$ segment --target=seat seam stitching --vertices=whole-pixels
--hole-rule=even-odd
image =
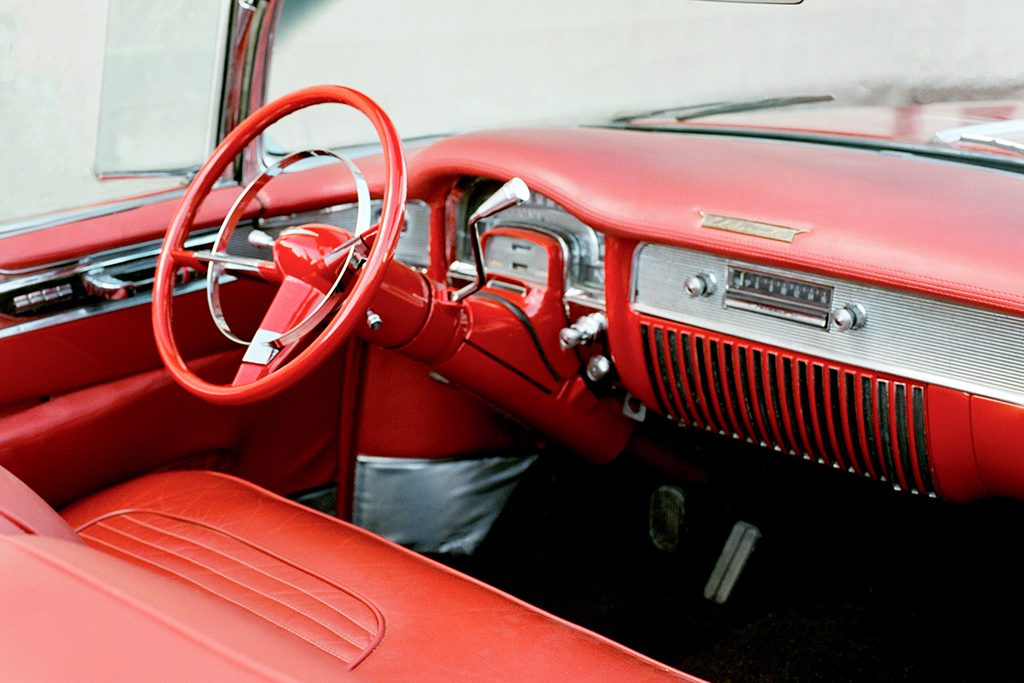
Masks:
[[[151,530],[196,546],[204,549],[248,568],[285,586],[292,588],[316,601],[365,632],[372,637],[375,633],[373,630],[369,629],[358,622],[339,608],[330,604],[321,598],[298,586],[290,582],[270,574],[248,563],[226,553],[218,549],[207,545],[198,541],[158,527],[128,515],[123,515],[122,518]],[[360,599],[350,594],[343,591],[337,591],[346,595],[355,602],[362,604],[368,608]],[[295,567],[291,567],[296,571],[301,572],[320,583],[324,583],[322,580],[314,576]],[[120,529],[121,533],[131,538],[142,540]],[[117,530],[105,523],[101,523],[102,527],[112,530]],[[253,546],[245,545],[257,552],[263,552]],[[335,590],[338,589],[328,584],[323,584]],[[263,553],[267,557],[274,559],[273,556]],[[321,624],[330,630],[333,630],[325,624]],[[295,611],[301,614],[306,614],[296,609]],[[354,646],[359,647],[359,645],[353,642]],[[178,522],[180,523],[187,524],[187,522]],[[170,553],[168,549],[164,551]],[[175,553],[170,554],[180,556]],[[230,535],[225,537],[232,538]]]
[[[287,566],[309,575],[365,606],[375,617],[377,630],[364,629],[379,641],[386,629],[384,616],[376,606],[367,598],[329,578],[264,546],[235,534],[225,529],[220,529],[189,517],[151,509],[132,507],[106,513],[75,529],[83,537],[86,529],[118,517],[129,517],[134,514],[145,514],[171,520],[220,534],[244,546],[265,554]],[[248,483],[230,476],[208,471],[208,476],[217,476],[237,485],[244,485]],[[347,525],[350,532],[356,533],[361,532],[360,538],[364,540],[373,534],[352,525]],[[379,541],[393,545],[395,550],[403,550],[425,561],[424,557],[395,544],[391,544],[380,537],[374,537]],[[305,512],[327,519],[332,519],[323,513],[294,504]],[[281,498],[275,502],[284,503],[293,503],[287,499]],[[339,519],[333,518],[334,523],[342,524]],[[439,568],[444,569],[444,565],[434,563]]]
[[[281,623],[238,601],[199,583],[183,574],[96,537],[91,535],[89,539],[100,543],[162,570],[179,577],[208,592],[256,615],[268,622],[285,630],[347,664],[350,663],[342,656],[329,650]],[[122,535],[141,544],[163,552],[172,557],[176,557],[209,571],[234,584],[266,598],[318,624],[362,652],[366,649],[317,619],[274,598],[232,579],[213,569],[202,564],[147,542],[101,523],[102,528]]]
[[[110,531],[120,534],[141,544],[162,552],[204,569],[242,588],[264,597],[296,613],[325,628],[328,632],[333,633],[360,651],[364,648],[319,619],[276,598],[228,576],[212,567],[150,542],[146,541],[123,530],[117,529],[104,523],[102,526]],[[258,571],[249,564],[226,555],[221,555],[242,566]],[[351,623],[351,619],[335,608],[327,605],[329,609],[343,616]],[[157,528],[151,528],[155,531],[172,537],[176,537]],[[187,539],[179,539],[201,547],[206,547]],[[269,621],[274,621],[265,617]]]
[[[174,570],[169,569],[129,551],[100,539],[92,538],[94,542],[105,545],[114,550],[163,571],[176,576],[217,597],[235,605],[244,610],[283,630],[291,633],[297,637],[329,655],[343,662],[347,663],[344,658],[328,650],[284,625],[269,619],[254,609],[198,583]]]

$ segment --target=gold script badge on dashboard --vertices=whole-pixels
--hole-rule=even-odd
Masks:
[[[701,223],[702,227],[709,228],[791,243],[796,235],[808,231],[797,229],[724,216],[700,212],[703,219]]]

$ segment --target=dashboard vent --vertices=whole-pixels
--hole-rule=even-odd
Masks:
[[[702,330],[645,318],[641,325],[645,359],[661,412],[674,421],[755,443],[891,484],[896,489],[936,496],[927,448],[925,385],[911,381]]]

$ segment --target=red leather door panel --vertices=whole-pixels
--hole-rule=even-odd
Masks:
[[[333,480],[337,466],[341,362],[340,353],[304,383],[270,402],[233,409],[214,407],[192,397],[172,382],[162,367],[153,339],[149,302],[139,295],[140,304],[101,312],[95,305],[76,309],[58,325],[44,319],[0,318],[0,462],[58,508],[88,493],[156,468],[176,466],[203,466],[234,473],[281,493],[301,490]],[[15,256],[20,265],[51,263],[54,255],[80,257],[114,247],[128,246],[160,235],[173,200],[126,212],[0,240],[0,264],[7,266]],[[185,356],[213,381],[230,382],[241,352],[218,333],[206,308],[204,291],[175,297],[175,331]],[[224,308],[234,329],[245,335],[254,329],[273,291],[264,283],[239,281],[224,287]],[[201,212],[202,225],[215,224],[228,205],[218,197]]]

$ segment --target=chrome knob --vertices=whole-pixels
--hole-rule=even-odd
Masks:
[[[562,350],[567,350],[581,344],[587,345],[595,340],[597,336],[607,329],[607,317],[600,311],[581,317],[573,324],[559,331],[559,343]]]
[[[260,230],[254,229],[249,232],[247,239],[248,243],[254,247],[269,248],[273,248],[276,240],[270,235]]]
[[[589,360],[586,370],[587,377],[591,380],[595,382],[599,381],[605,377],[610,371],[612,367],[611,361],[606,357],[602,355],[595,355]]]
[[[832,314],[832,323],[837,330],[843,332],[859,329],[865,325],[867,320],[867,315],[866,311],[862,305],[854,303],[835,310]]]
[[[581,331],[573,327],[568,327],[560,330],[559,335],[559,342],[561,349],[566,350],[575,347],[582,341],[583,335]]]
[[[684,284],[685,289],[688,295],[693,298],[709,296],[715,292],[717,287],[717,279],[712,273],[702,272],[702,273],[688,277]]]
[[[372,330],[376,330],[380,328],[382,324],[382,318],[372,310],[367,310],[366,316],[367,322],[368,327]]]

